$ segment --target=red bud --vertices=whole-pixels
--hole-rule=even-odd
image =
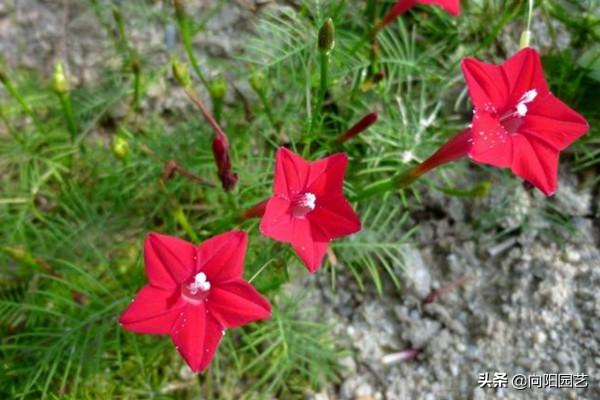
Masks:
[[[238,179],[238,175],[232,171],[231,163],[229,153],[229,145],[227,137],[222,134],[216,134],[212,144],[212,150],[218,170],[218,175],[222,183],[224,190],[229,191],[234,187]]]
[[[378,117],[377,112],[372,112],[364,117],[357,123],[339,137],[340,142],[344,142],[348,140],[362,132],[367,129],[377,121]]]

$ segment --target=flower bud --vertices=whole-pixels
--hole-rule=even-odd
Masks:
[[[331,18],[328,18],[324,23],[320,29],[318,35],[318,47],[321,52],[325,54],[329,54],[335,46],[335,30],[333,22]]]
[[[222,76],[220,76],[210,82],[208,89],[210,94],[213,99],[222,99],[226,96],[227,84],[225,80]]]
[[[368,114],[344,133],[340,137],[340,142],[344,142],[359,134],[367,129],[377,121],[378,117],[377,112],[373,112]]]
[[[261,93],[264,89],[265,74],[261,71],[256,71],[249,79],[249,83],[252,88],[256,93]]]
[[[189,75],[188,68],[186,64],[184,64],[177,59],[173,59],[172,64],[172,71],[173,75],[178,83],[183,87],[187,87],[191,86],[191,79]]]
[[[64,94],[69,91],[69,87],[67,79],[65,75],[63,67],[61,63],[57,61],[52,77],[52,89],[58,94]]]
[[[238,175],[232,171],[229,153],[229,144],[226,136],[217,134],[213,140],[212,149],[215,160],[218,170],[218,175],[222,183],[223,188],[227,191],[231,190],[235,185],[238,179]]]
[[[126,160],[129,155],[129,149],[130,151],[129,145],[126,139],[119,135],[114,135],[111,145],[111,149],[116,158],[120,160]]]

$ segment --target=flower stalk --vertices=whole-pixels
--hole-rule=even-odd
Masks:
[[[141,88],[141,63],[138,53],[134,52],[131,58],[131,62],[130,64],[134,79],[133,80],[133,90],[134,94],[132,102],[133,109],[137,112],[140,108]]]
[[[232,171],[229,148],[229,143],[227,135],[205,105],[198,94],[193,87],[186,66],[177,60],[173,60],[172,67],[173,75],[184,90],[188,97],[195,105],[212,128],[214,135],[212,146],[213,155],[217,166],[219,179],[221,180],[222,186],[225,191],[232,191],[238,179],[238,175]]]
[[[531,24],[534,5],[534,0],[528,0],[528,8],[526,28],[522,33],[520,39],[520,48],[522,49],[530,46],[531,37],[532,35],[531,28]]]
[[[331,18],[328,18],[321,27],[318,34],[318,46],[320,57],[320,87],[316,111],[316,115],[321,115],[323,104],[325,100],[328,87],[330,57],[331,53],[335,46],[335,30],[333,22]]]
[[[267,204],[269,200],[270,199],[265,199],[256,204],[250,208],[241,213],[240,218],[242,221],[254,218],[262,218],[265,212]]]
[[[202,72],[194,52],[192,42],[192,36],[189,22],[183,4],[183,0],[173,0],[173,4],[175,11],[175,15],[181,36],[183,46],[194,71],[194,72],[200,80],[205,88],[209,91],[209,83]]]
[[[393,190],[399,190],[407,187],[428,172],[442,165],[461,158],[467,154],[470,145],[469,140],[471,136],[471,129],[466,129],[453,137],[441,147],[431,156],[421,163],[384,181],[373,184],[355,196],[352,200],[362,200],[366,198]]]
[[[61,63],[57,61],[52,77],[52,89],[59,99],[63,111],[63,115],[72,141],[74,141],[77,134],[77,126],[73,110],[68,81]]]
[[[258,96],[260,100],[269,121],[272,127],[277,131],[279,126],[276,121],[268,100],[265,85],[264,87],[265,78],[264,74],[260,70],[251,76],[249,80],[249,84]]]

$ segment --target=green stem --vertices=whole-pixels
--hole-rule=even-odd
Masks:
[[[529,0],[528,2],[529,8],[528,8],[527,27],[527,31],[530,31],[532,18],[532,15],[534,7],[534,0]]]
[[[363,190],[352,197],[352,201],[358,201],[394,190],[399,190],[407,187],[419,178],[423,174],[418,170],[419,164],[417,166],[391,177],[386,180],[368,186]]]
[[[175,12],[178,25],[181,35],[183,45],[189,60],[195,73],[208,91],[209,89],[209,85],[207,80],[201,70],[198,62],[193,51],[192,38],[189,22],[182,5],[179,0],[174,0],[175,8]]]
[[[64,118],[67,125],[68,130],[71,136],[71,140],[74,141],[77,133],[77,127],[74,115],[71,99],[69,93],[60,93],[58,95],[63,111]]]
[[[277,124],[275,119],[271,108],[264,90],[261,90],[257,92],[257,93],[262,104],[268,119],[273,129],[277,130]]]
[[[25,113],[30,116],[38,128],[40,128],[40,125],[35,114],[32,109],[18,91],[10,79],[7,76],[2,82],[6,90],[17,102]]]
[[[520,48],[522,48],[529,47],[531,39],[531,29],[530,31],[531,26],[532,16],[534,5],[534,0],[529,0],[528,3],[528,13],[527,17],[526,30],[523,31],[520,38]]]
[[[317,101],[315,107],[315,111],[311,119],[309,129],[309,134],[312,134],[316,126],[316,122],[320,120],[322,116],[323,112],[323,106],[326,94],[328,87],[328,75],[329,61],[330,57],[327,52],[320,52],[320,83],[319,92],[317,97]]]
[[[321,106],[325,98],[328,87],[329,64],[330,58],[329,53],[321,53],[320,58],[320,69],[321,73],[320,84],[320,101]]]
[[[181,207],[177,205],[172,211],[173,215],[175,219],[184,230],[189,237],[193,242],[198,243],[199,239],[192,226]]]
[[[140,105],[139,107],[140,102],[141,92],[141,75],[139,70],[134,69],[133,74],[134,72],[133,88],[134,92],[133,103],[132,102],[134,111],[139,111]]]

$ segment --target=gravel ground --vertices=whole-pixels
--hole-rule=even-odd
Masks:
[[[600,390],[597,379],[600,367],[600,294],[597,289],[600,282],[598,235],[589,211],[592,207],[590,192],[577,193],[568,179],[562,179],[556,202],[562,210],[569,210],[576,232],[570,239],[558,242],[547,240],[542,233],[547,225],[541,218],[529,213],[531,227],[496,242],[485,234],[475,240],[469,224],[507,195],[515,199],[514,209],[529,210],[544,199],[517,186],[512,193],[492,193],[487,198],[463,205],[451,198],[428,199],[424,206],[456,211],[433,220],[421,221],[417,247],[406,247],[405,289],[400,295],[391,291],[380,298],[375,294],[359,293],[350,275],[337,284],[345,292],[332,294],[329,289],[323,290],[317,304],[326,305],[327,318],[336,321],[335,333],[350,338],[355,354],[345,362],[348,368],[341,385],[315,395],[313,399],[480,399],[495,398],[518,399],[600,399]],[[510,387],[513,375],[576,374],[588,374],[588,389],[529,389],[522,391]],[[479,373],[488,373],[491,381],[496,373],[507,373],[507,388],[479,388]],[[324,275],[318,275],[323,287],[327,287]]]
[[[311,276],[299,284],[315,287],[314,304],[342,341],[345,337],[352,346],[352,355],[343,360],[345,372],[339,385],[332,385],[319,393],[308,393],[307,397],[315,400],[338,399],[485,399],[489,398],[524,399],[600,399],[599,375],[600,363],[600,236],[594,215],[600,207],[598,194],[578,190],[576,177],[561,172],[558,195],[551,202],[567,217],[573,230],[569,237],[557,241],[548,239],[549,224],[540,211],[545,200],[520,186],[493,190],[485,199],[465,201],[430,192],[423,202],[423,212],[430,217],[418,221],[420,227],[414,244],[404,248],[407,269],[403,272],[406,288],[400,293],[390,289],[382,296],[369,292],[361,292],[350,275],[339,274],[338,292],[331,293],[325,273]],[[0,51],[9,65],[38,69],[49,75],[56,57],[66,60],[74,85],[95,83],[106,62],[111,62],[109,49],[97,46],[109,44],[106,32],[82,1],[13,0],[0,2]],[[244,33],[256,9],[267,6],[265,1],[240,0],[211,19],[208,32],[196,42],[199,57],[223,57],[240,50]],[[128,21],[128,30],[139,51],[165,61],[174,40],[174,27],[157,18],[155,23]],[[514,374],[572,374],[587,373],[588,389],[531,389],[520,391],[510,387]],[[498,240],[490,234],[474,234],[471,227],[484,214],[501,207],[506,216],[499,223],[509,234]],[[156,82],[143,106],[160,108],[183,107],[186,103],[176,94],[164,95],[165,82]],[[479,388],[480,372],[494,378],[494,373],[507,373],[507,388]],[[209,1],[198,1],[189,11],[199,14]],[[157,2],[146,11],[160,15],[165,4]],[[506,198],[514,199],[506,209]]]

